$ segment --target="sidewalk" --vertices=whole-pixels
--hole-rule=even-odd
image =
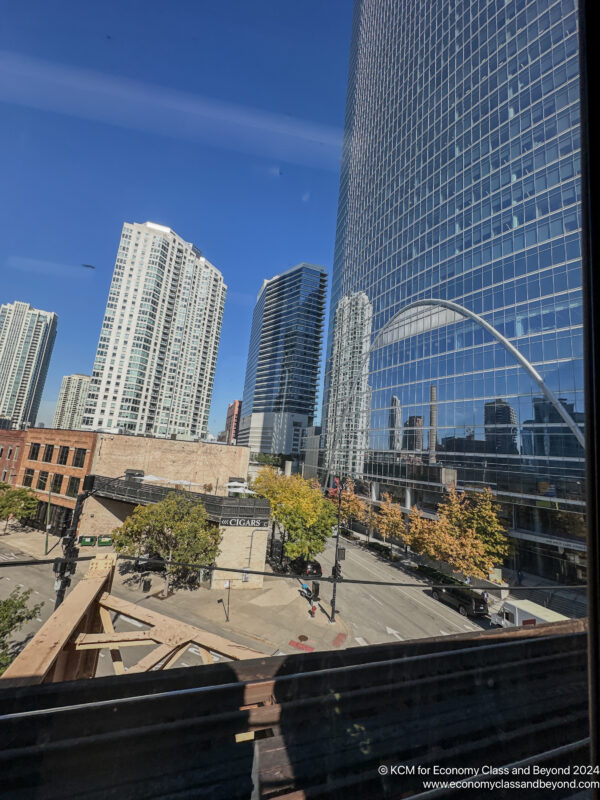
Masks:
[[[329,622],[331,585],[322,582],[322,597],[315,618],[309,615],[309,603],[300,593],[301,579],[265,576],[263,589],[225,590],[179,590],[165,600],[160,597],[164,583],[162,576],[152,573],[145,575],[146,581],[140,580],[140,573],[130,571],[120,572],[121,561],[117,566],[113,587],[114,594],[132,602],[141,603],[150,608],[227,637],[231,635],[249,639],[248,645],[271,655],[277,652],[286,654],[343,648],[352,641],[351,629],[337,613],[335,623]],[[49,535],[49,553],[45,555],[45,533],[34,529],[9,526],[9,534],[0,537],[0,548],[20,551],[37,560],[50,559],[62,556],[59,537]],[[92,556],[113,551],[109,547],[80,547],[80,556]],[[75,581],[86,572],[88,562],[82,562],[75,576]]]

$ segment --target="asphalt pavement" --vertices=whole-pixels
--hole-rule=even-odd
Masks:
[[[482,630],[489,627],[489,620],[485,618],[465,618],[452,608],[432,598],[429,583],[415,576],[414,572],[402,567],[399,562],[391,563],[364,547],[340,537],[340,546],[345,548],[345,560],[341,562],[343,578],[367,581],[409,583],[414,584],[410,588],[385,585],[364,585],[342,582],[338,584],[336,606],[352,630],[354,645],[378,644],[395,640],[401,641]],[[329,578],[334,561],[335,542],[330,540],[324,553],[317,557],[323,568],[323,575]],[[329,601],[331,596],[331,584],[323,585],[321,595]],[[353,646],[350,641],[345,646]]]

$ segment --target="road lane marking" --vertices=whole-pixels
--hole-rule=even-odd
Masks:
[[[39,591],[35,590],[34,589],[34,593],[39,595],[40,593]]]
[[[441,630],[439,632],[441,636],[451,635],[448,632]]]
[[[386,632],[388,635],[392,635],[399,641],[403,641],[403,637],[396,631],[388,626],[386,626]]]
[[[355,641],[361,646],[368,646],[368,644],[366,640],[364,638],[360,637],[355,637]]]
[[[384,605],[385,604],[368,592],[366,591],[365,593],[373,600],[383,607]]]

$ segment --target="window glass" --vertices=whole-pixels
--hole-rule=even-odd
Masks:
[[[86,452],[86,448],[76,448],[73,455],[72,466],[79,468],[84,466]]]
[[[72,477],[70,477],[69,480],[66,492],[66,496],[75,497],[79,494],[80,479]]]

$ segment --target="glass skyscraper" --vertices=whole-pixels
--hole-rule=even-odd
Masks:
[[[303,431],[313,423],[320,361],[327,278],[325,268],[315,265],[302,263],[263,283],[254,309],[242,404],[242,413],[237,440],[237,444],[251,447],[253,452],[299,456]]]
[[[579,427],[583,426],[580,159],[577,10],[575,0],[426,0],[358,0],[355,10],[345,128],[323,409],[324,447],[331,474],[349,469],[346,440],[361,418],[369,419],[367,430],[356,434],[359,451],[366,436],[368,448],[354,476],[390,493],[406,508],[415,504],[433,513],[446,486],[476,490],[489,485],[498,496],[515,548],[515,566],[552,578],[581,579],[585,574],[583,450],[570,430],[522,366],[475,322],[439,306],[403,308],[425,298],[452,301],[483,317],[529,360]],[[346,385],[336,377],[336,310],[359,292],[367,296],[372,312],[367,382],[358,377]],[[369,415],[348,413],[361,404],[352,393],[359,390],[370,407]],[[328,422],[347,418],[340,428]]]

